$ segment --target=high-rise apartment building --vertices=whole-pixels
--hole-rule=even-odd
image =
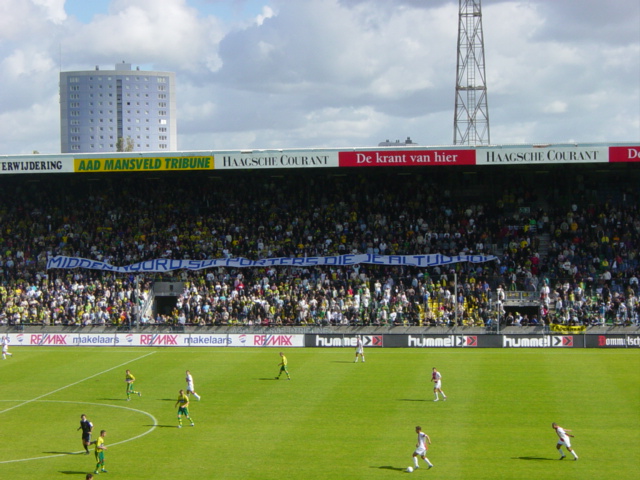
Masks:
[[[115,70],[100,70],[64,72],[60,74],[61,153],[80,153],[130,151],[177,151],[177,142],[175,76],[174,72],[142,71],[138,68],[131,70],[131,64],[123,62],[115,65]]]

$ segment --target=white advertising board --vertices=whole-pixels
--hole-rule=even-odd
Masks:
[[[247,334],[169,333],[12,333],[8,335],[10,340],[9,349],[13,346],[127,346],[142,347],[147,346],[186,347],[190,346],[199,347],[304,347],[304,334]]]

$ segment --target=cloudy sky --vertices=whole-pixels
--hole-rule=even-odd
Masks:
[[[421,145],[452,145],[459,0],[0,0],[0,155],[33,152],[56,153],[60,152],[58,87],[59,71],[111,69],[122,60],[144,70],[175,71],[177,80],[178,142],[179,150],[373,146],[384,140],[403,140],[408,136]],[[640,2],[636,0],[482,0],[491,143],[497,144],[640,141]]]

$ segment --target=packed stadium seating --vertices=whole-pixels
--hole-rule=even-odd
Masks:
[[[515,181],[511,172],[494,174],[433,171],[426,175],[400,169],[392,175],[375,169],[365,174],[287,172],[276,176],[240,173],[206,177],[187,174],[155,177],[119,174],[92,178],[72,176],[3,178],[0,194],[0,325],[98,325],[143,327],[150,325],[425,325],[543,325],[551,322],[573,325],[638,324],[638,253],[640,229],[637,188],[616,189],[616,175],[603,176],[594,171],[555,171],[553,183],[546,184],[525,172]],[[260,258],[338,255],[347,253],[406,254],[496,254],[497,261],[427,268],[369,265],[303,268],[214,268],[201,272],[182,271],[171,274],[134,275],[86,270],[46,270],[46,260],[53,255],[77,256],[123,265],[155,258],[198,259],[233,257]],[[186,287],[169,311],[148,309],[156,281],[180,281]],[[538,307],[525,313],[507,307],[510,293],[526,291]]]

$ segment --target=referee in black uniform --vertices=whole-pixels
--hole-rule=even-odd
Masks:
[[[85,454],[90,454],[88,447],[91,442],[91,437],[93,425],[87,418],[85,414],[81,414],[80,427],[77,428],[82,430],[82,440],[83,446],[85,450]]]

